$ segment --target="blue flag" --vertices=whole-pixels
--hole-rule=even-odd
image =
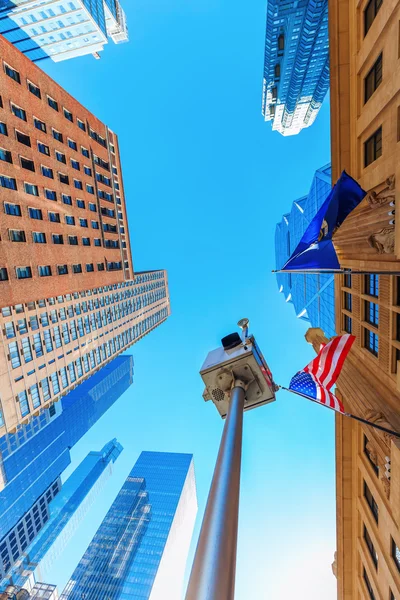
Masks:
[[[286,271],[309,271],[340,270],[340,265],[332,241],[332,237],[337,228],[341,225],[349,214],[355,209],[365,196],[366,193],[353,178],[343,171],[339,179],[307,228],[296,248],[281,270]]]

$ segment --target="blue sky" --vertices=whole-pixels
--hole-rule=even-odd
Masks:
[[[169,274],[172,314],[169,321],[131,349],[135,362],[134,384],[73,450],[74,467],[91,449],[98,449],[115,435],[125,448],[115,467],[114,474],[83,527],[54,570],[54,583],[64,584],[142,449],[194,453],[199,507],[194,540],[198,534],[223,426],[214,407],[202,400],[203,387],[198,371],[208,351],[218,345],[222,336],[234,330],[238,319],[246,316],[278,384],[286,385],[292,375],[314,356],[304,337],[306,328],[279,294],[274,275],[274,227],[295,199],[307,193],[315,170],[330,161],[329,105],[326,100],[313,127],[287,139],[274,132],[261,116],[261,102],[266,0],[255,0],[245,5],[237,0],[133,0],[121,0],[127,15],[131,42],[120,46],[108,45],[98,61],[88,57],[57,64],[48,62],[42,66],[56,80],[119,135],[133,258],[136,270],[166,268]],[[237,569],[237,600],[286,600],[295,594],[296,600],[334,600],[337,588],[330,567],[335,549],[334,429],[332,412],[281,390],[275,403],[245,414],[239,545]]]

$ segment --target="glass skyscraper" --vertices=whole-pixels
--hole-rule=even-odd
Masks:
[[[267,11],[262,108],[262,113],[266,121],[272,121],[272,129],[278,131],[283,135],[293,135],[310,126],[314,121],[329,87],[328,4],[328,0],[268,0]]]
[[[142,452],[119,493],[61,595],[61,600],[104,600],[153,600],[179,600],[182,589],[185,566],[197,510],[193,457],[189,454],[154,452]]]
[[[49,58],[57,62],[84,55],[92,54],[97,58],[101,58],[98,54],[108,42],[109,37],[116,43],[128,41],[128,32],[125,14],[118,0],[40,0],[1,0],[0,5],[0,33],[34,62]]]
[[[38,581],[49,581],[49,571],[84,518],[112,472],[112,465],[121,453],[123,447],[114,439],[103,447],[101,451],[91,451],[67,480],[56,497],[49,505],[50,517],[46,524],[24,553],[23,557],[7,576],[0,582],[0,590],[4,590],[10,584],[23,587],[31,587]]]
[[[15,526],[56,480],[70,463],[70,450],[76,443],[128,388],[133,380],[133,358],[129,356],[118,356],[91,376],[49,408],[45,408],[42,412],[14,434],[9,433],[0,438],[0,463],[3,473],[4,487],[0,491],[0,557],[3,539]],[[14,561],[34,538],[34,533],[28,529],[22,545],[17,540],[14,553]]]
[[[335,335],[334,275],[328,274],[307,274],[277,273],[277,280],[280,292],[284,294],[286,302],[293,304],[296,316],[308,322],[314,327],[321,327],[328,338]],[[329,164],[316,171],[308,195],[293,202],[291,212],[283,216],[282,221],[276,225],[275,240],[276,268],[280,270],[295,249],[308,225],[330,192],[331,188],[331,168]]]

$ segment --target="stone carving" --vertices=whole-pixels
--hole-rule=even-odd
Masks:
[[[366,199],[370,207],[372,208],[377,205],[382,205],[390,201],[395,201],[395,174],[386,179],[385,183],[385,187],[379,192],[372,190],[367,194]]]
[[[390,495],[390,481],[385,477],[387,476],[383,476],[381,479],[383,486],[387,499],[389,499]]]
[[[334,560],[331,566],[332,568],[333,575],[337,578],[337,551],[335,551],[334,556]]]
[[[386,428],[393,430],[392,425],[387,421],[385,416],[383,413],[372,410],[369,410],[365,415],[366,419],[371,422]],[[393,439],[395,439],[395,436],[387,432],[381,432],[383,436],[385,442],[390,449],[391,441]]]
[[[369,236],[367,240],[369,245],[370,246],[375,249],[378,254],[394,254],[395,248],[395,233],[394,226],[389,226],[391,227],[386,227],[375,233]]]
[[[378,458],[377,453],[375,448],[371,443],[369,440],[365,448],[371,461],[377,466],[378,464]]]

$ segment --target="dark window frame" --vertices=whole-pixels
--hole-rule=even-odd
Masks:
[[[382,156],[382,125],[364,142],[364,168],[368,167],[372,163]]]

